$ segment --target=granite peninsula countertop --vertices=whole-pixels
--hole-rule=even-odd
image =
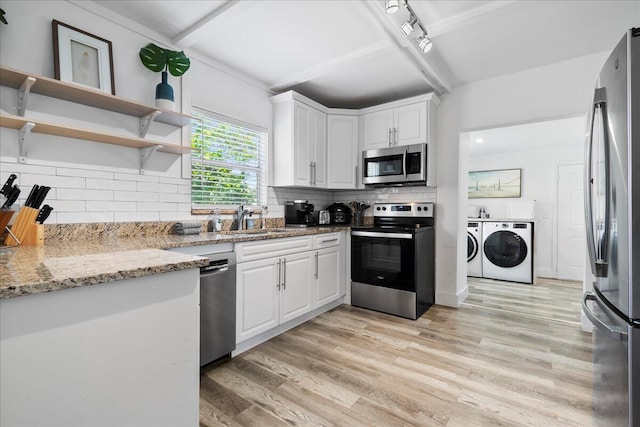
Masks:
[[[288,228],[210,233],[205,232],[195,235],[158,234],[133,237],[106,237],[88,239],[54,240],[46,240],[44,246],[0,247],[0,299],[110,282],[204,266],[206,262],[205,258],[163,250],[174,248],[291,237],[341,231],[349,227],[323,227],[297,229]]]

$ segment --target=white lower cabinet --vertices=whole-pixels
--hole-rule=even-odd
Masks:
[[[302,238],[278,239],[266,241],[258,241],[236,244],[236,255],[240,261],[237,265],[237,297],[236,343],[250,342],[255,344],[276,335],[290,326],[296,318],[301,323],[304,319],[322,312],[322,307],[339,300],[346,293],[345,280],[345,261],[343,232],[335,232]],[[241,261],[267,255],[274,255],[266,258]]]
[[[314,308],[319,307],[332,301],[343,295],[345,277],[344,270],[344,254],[339,245],[335,247],[327,248],[316,251],[315,256],[316,267],[315,268],[315,285]]]

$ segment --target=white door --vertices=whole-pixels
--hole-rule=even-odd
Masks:
[[[294,163],[294,185],[309,186],[311,182],[311,168],[310,161],[311,155],[310,151],[311,137],[310,133],[311,125],[311,108],[298,102],[294,102]]]
[[[364,129],[363,134],[363,150],[376,149],[388,147],[392,144],[391,143],[394,115],[393,109],[389,109],[366,114],[363,117],[363,125]]]
[[[316,254],[316,262],[315,269],[316,275],[315,300],[314,309],[335,300],[340,297],[341,283],[341,279],[345,275],[341,274],[342,268],[340,256],[340,246],[318,250]]]
[[[393,134],[395,145],[408,145],[428,142],[427,141],[427,102],[421,102],[400,107],[394,109],[394,121],[395,131]]]
[[[278,257],[237,264],[237,297],[236,342],[238,343],[277,326],[279,319],[279,303],[280,293],[277,287],[279,278],[278,265]]]
[[[312,293],[313,276],[312,261],[312,252],[303,252],[305,253],[283,257],[284,263],[283,270],[284,278],[281,290],[280,315],[280,323],[284,323],[312,310],[313,306]]]
[[[357,184],[356,167],[358,163],[357,155],[358,141],[358,116],[329,115],[327,119],[328,136],[327,139],[327,188],[334,189],[356,189]]]
[[[582,281],[584,277],[586,245],[585,240],[585,229],[583,187],[583,165],[559,165],[558,169],[557,238],[557,265],[558,279]]]

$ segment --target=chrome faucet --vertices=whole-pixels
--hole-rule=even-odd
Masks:
[[[237,213],[238,221],[238,225],[237,229],[239,230],[243,230],[245,229],[244,224],[244,216],[249,213],[249,210],[244,207],[242,204],[238,206]]]
[[[484,206],[481,206],[479,209],[479,217],[482,218],[486,218],[486,211]]]

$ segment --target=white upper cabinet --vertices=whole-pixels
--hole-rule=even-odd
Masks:
[[[273,186],[296,186],[326,188],[326,174],[327,114],[306,103],[294,98],[292,91],[271,98],[274,105],[273,155],[272,159],[273,181]]]
[[[363,150],[377,149],[394,146],[415,144],[427,142],[427,101],[422,101],[398,107],[385,109],[364,114],[363,119],[364,128],[363,137]]]
[[[327,167],[327,188],[334,189],[355,189],[357,185],[358,145],[358,116],[336,115],[329,114],[327,118],[328,122],[327,154],[328,158]]]

